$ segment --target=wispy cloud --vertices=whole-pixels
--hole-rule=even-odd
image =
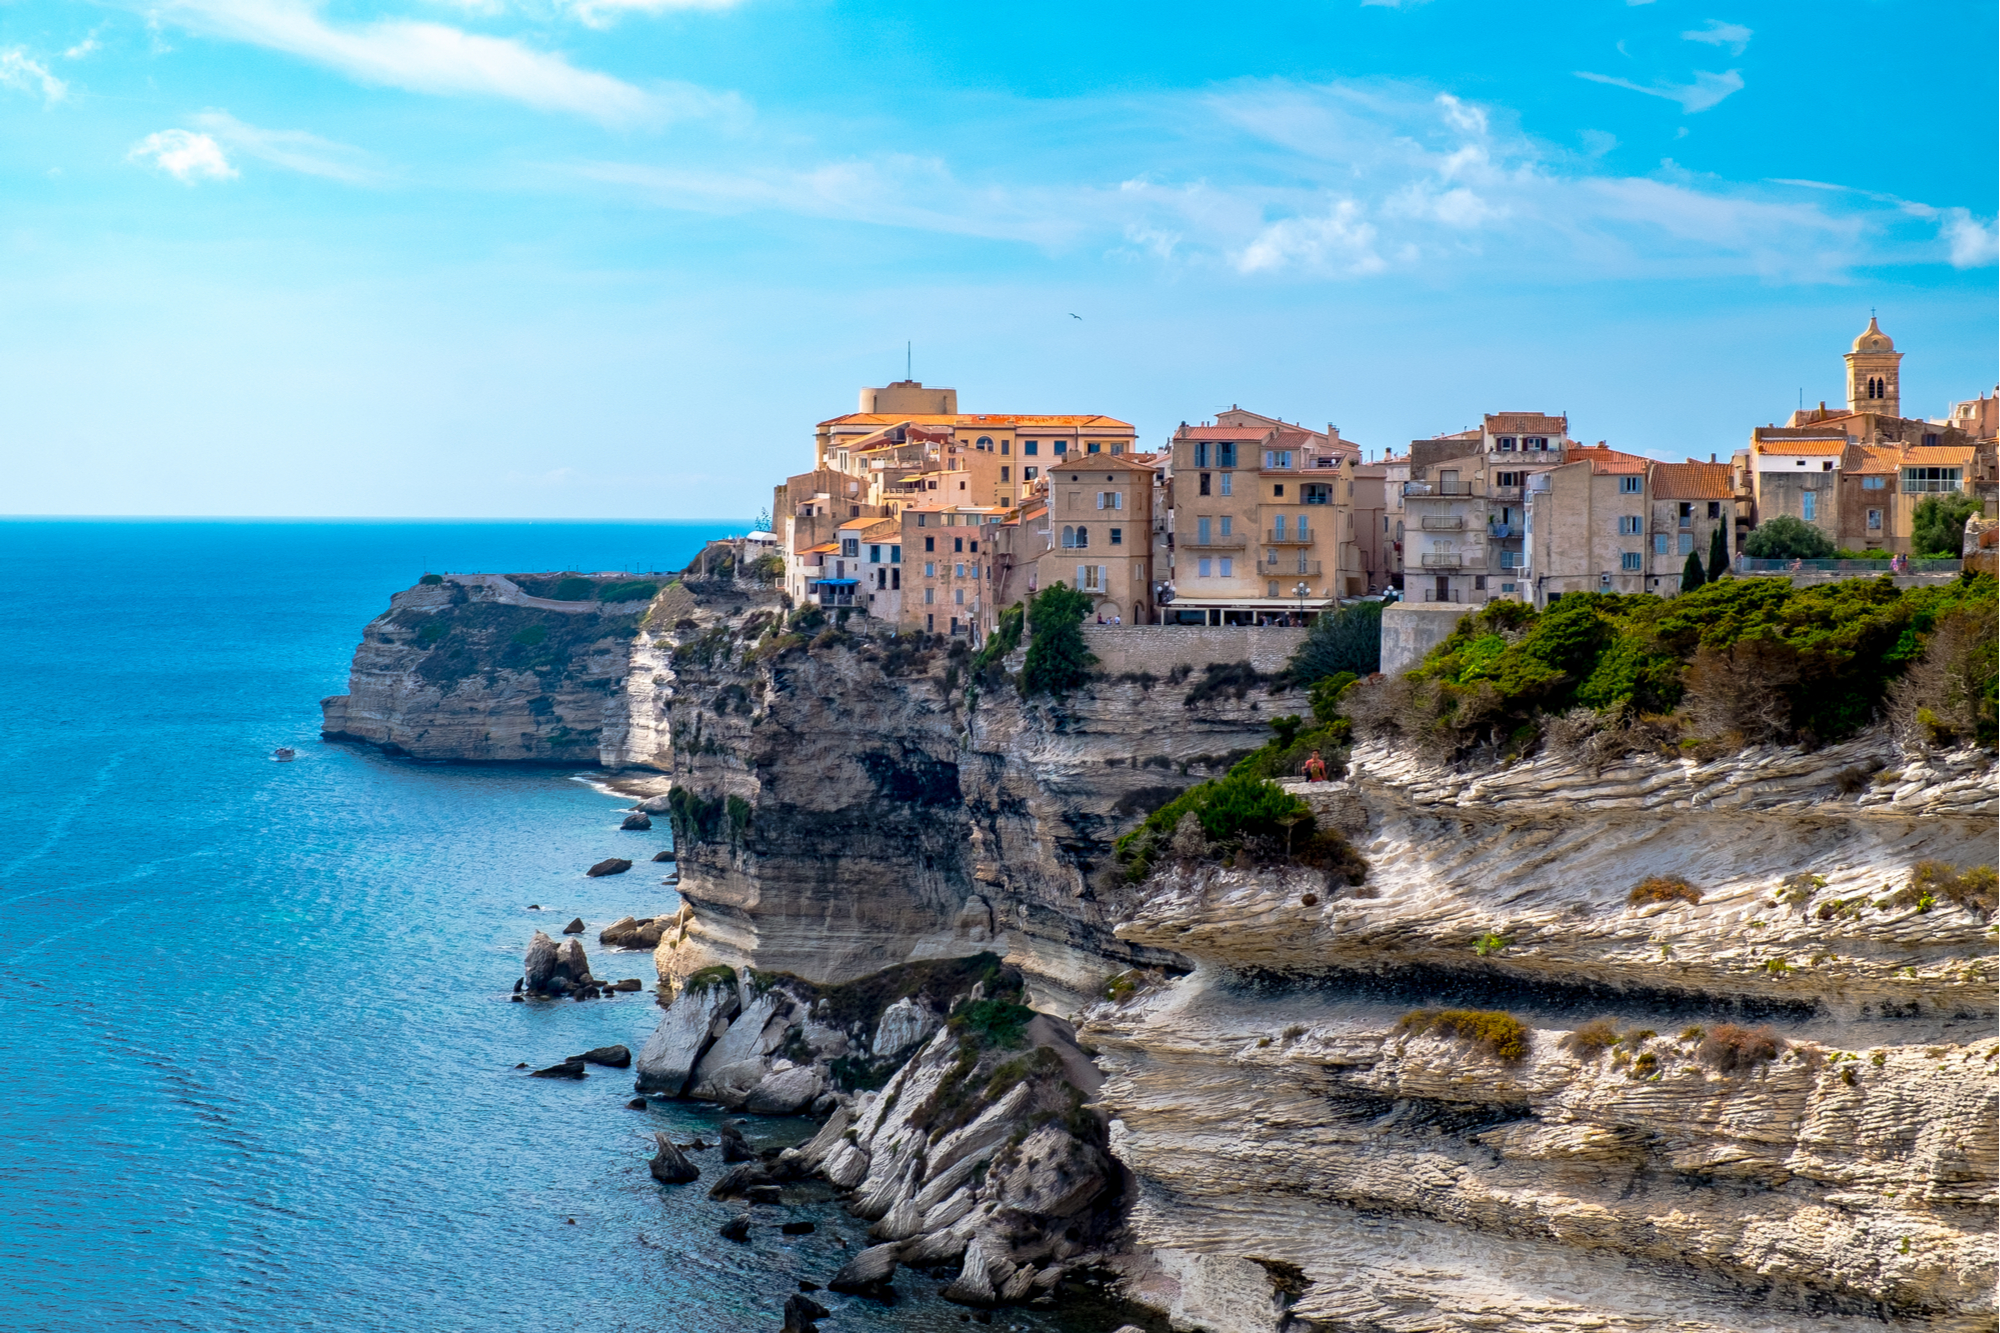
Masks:
[[[1963,207],[1944,210],[1940,235],[1948,246],[1949,260],[1954,267],[1964,269],[1990,266],[2000,262],[2000,235],[1993,224],[1983,223]]]
[[[85,37],[64,51],[64,58],[73,60],[84,58],[102,48],[97,36],[104,26],[100,24],[92,29]]]
[[[194,122],[211,133],[216,141],[241,154],[302,174],[354,184],[369,184],[382,180],[382,173],[372,166],[365,151],[302,131],[268,129],[248,124],[221,110],[207,110],[193,117]]]
[[[717,113],[733,107],[733,100],[682,84],[643,89],[604,73],[577,68],[559,55],[536,50],[510,39],[474,34],[445,24],[393,19],[355,25],[333,25],[305,0],[171,0],[164,12],[185,26],[212,35],[283,51],[328,67],[361,81],[429,94],[487,96],[516,102],[541,110],[576,115],[610,125],[644,124]]]
[[[1677,102],[1688,115],[1709,109],[1746,86],[1738,70],[1730,70],[1722,73],[1696,71],[1693,84],[1681,85],[1660,83],[1649,86],[1613,76],[1583,71],[1575,71],[1575,76],[1587,80]]]
[[[67,96],[68,86],[63,80],[53,75],[45,65],[29,56],[24,47],[0,48],[0,85],[24,92],[40,94],[46,104],[52,104],[63,100]]]
[[[839,224],[905,228],[1030,245],[1054,252],[1100,251],[1138,262],[1229,272],[1260,280],[1290,275],[1343,281],[1406,272],[1442,279],[1466,271],[1593,277],[1749,275],[1772,281],[1837,281],[1867,262],[1942,262],[1939,227],[1949,230],[1954,263],[1991,262],[1988,225],[1930,210],[1918,236],[1910,206],[1774,182],[1735,182],[1685,171],[1670,162],[1643,176],[1608,174],[1598,158],[1526,135],[1508,109],[1409,86],[1378,82],[1311,86],[1273,80],[1240,82],[1191,96],[1094,99],[1009,108],[1004,120],[1014,128],[1036,114],[1056,118],[1095,146],[1071,171],[1040,162],[1031,180],[992,168],[973,176],[944,153],[857,154],[832,161],[785,161],[808,152],[794,136],[766,146],[731,144],[729,159],[697,164],[680,144],[672,161],[595,161],[556,168],[559,189],[587,181],[653,207],[714,214],[788,213]]]
[[[1685,31],[1681,34],[1682,38],[1689,41],[1729,48],[1732,54],[1741,55],[1746,49],[1753,36],[1753,30],[1740,24],[1709,20],[1706,27],[1697,30]]]
[[[221,146],[211,136],[174,128],[148,135],[132,147],[127,156],[129,161],[148,164],[189,185],[203,179],[220,180],[234,179],[239,174],[230,164]]]
[[[741,0],[562,0],[564,9],[587,25],[600,28],[607,27],[626,14],[655,15],[672,10],[722,10],[734,7]]]

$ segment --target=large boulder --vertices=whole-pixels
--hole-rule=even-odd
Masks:
[[[825,1086],[814,1066],[803,1065],[767,1075],[750,1091],[744,1105],[746,1112],[762,1115],[794,1115],[800,1113],[820,1095]]]
[[[546,995],[549,981],[556,975],[557,961],[557,946],[553,939],[537,929],[527,947],[524,960],[524,979],[527,992]]]
[[[621,823],[621,830],[633,830],[637,831],[650,830],[652,826],[652,822],[649,816],[642,812],[635,812],[627,815]]]
[[[672,918],[636,919],[627,915],[600,931],[600,943],[608,947],[655,949]]]
[[[585,872],[588,877],[600,877],[625,873],[631,869],[632,864],[631,860],[620,858],[608,858],[593,865]]]
[[[676,1146],[665,1134],[655,1132],[656,1154],[649,1162],[649,1169],[653,1178],[664,1183],[676,1184],[691,1182],[699,1178],[699,1170]]]
[[[633,808],[638,811],[650,814],[659,814],[668,813],[671,809],[671,797],[668,793],[656,796],[649,797],[637,802]]]
[[[733,1107],[742,1107],[751,1091],[770,1073],[770,1055],[785,1042],[791,1031],[790,1015],[795,1006],[790,996],[774,989],[754,998],[701,1060],[694,1073],[689,1096]]]
[[[632,1064],[632,1056],[629,1048],[621,1044],[591,1049],[574,1058],[586,1063],[615,1068],[626,1068]]]
[[[566,980],[574,987],[589,983],[592,979],[585,951],[580,941],[572,937],[564,940],[557,950],[556,975]]]
[[[816,1320],[829,1317],[831,1311],[802,1293],[794,1293],[785,1301],[783,1322],[781,1333],[819,1333]]]
[[[880,1297],[887,1291],[898,1265],[901,1246],[897,1244],[880,1244],[865,1249],[841,1268],[829,1282],[831,1290],[848,1294]]]
[[[871,1043],[872,1053],[877,1060],[891,1058],[911,1049],[927,1039],[941,1026],[942,1020],[929,1009],[906,996],[888,1007],[882,1015]]]
[[[698,989],[685,988],[667,1009],[655,1031],[642,1048],[635,1063],[638,1089],[677,1096],[683,1095],[695,1067],[713,1043],[729,1029],[729,1022],[741,1006],[735,985],[723,984]]]

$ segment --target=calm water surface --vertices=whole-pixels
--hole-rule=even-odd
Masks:
[[[581,868],[608,855],[651,855],[665,837],[616,829],[621,804],[568,771],[411,765],[317,740],[318,698],[345,689],[346,665],[364,624],[424,570],[674,568],[720,525],[0,522],[0,911],[10,954],[0,967],[0,1276],[10,1329],[777,1330],[783,1296],[801,1276],[821,1281],[864,1243],[862,1227],[830,1204],[758,1212],[773,1216],[748,1248],[717,1239],[735,1205],[708,1202],[702,1188],[661,1189],[643,1166],[654,1127],[713,1138],[714,1113],[689,1104],[634,1113],[625,1071],[596,1071],[584,1082],[529,1080],[515,1069],[618,1041],[637,1049],[658,1013],[647,998],[515,1006],[507,998],[529,932],[588,922],[594,971],[652,983],[650,958],[594,946],[599,927],[621,915],[652,915],[678,906],[672,890],[641,871],[589,881]],[[840,1329],[964,1329],[958,1309],[906,1276],[907,1301],[891,1309],[823,1294]],[[1117,1323],[1096,1311],[997,1314],[995,1327],[1083,1331]],[[787,1142],[811,1130],[803,1121],[752,1122],[752,1133]],[[820,1224],[815,1234],[781,1238],[781,1211]]]

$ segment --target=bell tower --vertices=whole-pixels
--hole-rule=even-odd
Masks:
[[[1851,351],[1845,355],[1849,411],[1900,417],[1899,364],[1903,354],[1894,350],[1893,340],[1880,330],[1875,317],[1871,314],[1869,325],[1853,342]]]

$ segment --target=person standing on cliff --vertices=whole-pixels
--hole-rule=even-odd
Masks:
[[[1319,751],[1315,749],[1311,754],[1304,766],[1304,775],[1309,782],[1323,782],[1328,780],[1328,771]]]

